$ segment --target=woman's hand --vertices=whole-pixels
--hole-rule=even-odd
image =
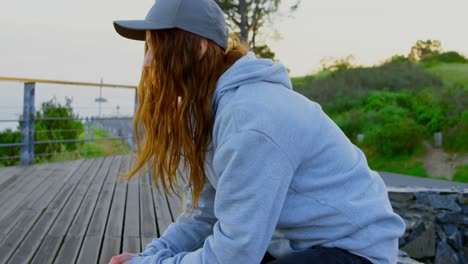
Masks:
[[[137,254],[129,253],[122,253],[124,254],[117,255],[112,257],[109,263],[110,264],[129,264],[132,258],[137,256]]]

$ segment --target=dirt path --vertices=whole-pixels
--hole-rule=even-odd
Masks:
[[[462,155],[452,154],[444,152],[442,148],[434,148],[429,142],[424,142],[426,149],[425,155],[421,157],[422,162],[423,161],[427,174],[432,177],[438,177],[452,179],[455,172],[456,167],[460,165],[464,165],[468,164],[468,155]]]

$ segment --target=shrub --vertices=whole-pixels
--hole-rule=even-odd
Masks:
[[[454,51],[448,51],[450,52],[446,52],[438,54],[434,54],[423,57],[420,61],[425,67],[432,67],[442,63],[468,63],[468,59],[465,58],[465,57],[458,53]]]
[[[16,146],[14,147],[4,147],[0,148],[0,165],[9,166],[10,166],[14,165],[18,163],[18,159],[14,158],[7,158],[10,157],[19,156],[20,154],[20,146]],[[5,130],[0,132],[0,144],[19,143],[21,143],[22,139],[22,134],[18,131],[12,131],[11,129],[7,129]]]
[[[424,90],[416,95],[413,101],[413,114],[415,121],[426,128],[429,133],[434,133],[442,130],[442,128],[446,125],[447,121],[447,117],[446,106],[443,100],[438,97],[434,91]]]
[[[367,96],[368,92],[387,90],[391,92],[399,91],[406,89],[412,91],[416,91],[426,87],[439,87],[443,84],[439,78],[426,71],[420,67],[408,62],[397,62],[385,64],[378,67],[366,68],[356,68],[335,72],[327,77],[310,82],[307,86],[298,87],[296,90],[312,100],[321,104],[327,113],[339,113],[349,110],[349,105],[341,103],[337,104],[340,96],[349,100],[353,100],[358,101]]]
[[[364,144],[380,155],[386,157],[401,155],[409,155],[414,153],[422,138],[422,128],[412,120],[407,120],[397,123],[389,123],[376,127],[368,132],[365,137]]]
[[[71,120],[37,120],[35,123],[35,140],[38,141],[61,140],[65,140],[78,139],[80,134],[84,131],[84,126],[80,121],[72,120],[70,119],[79,117],[73,113],[71,105],[72,101],[70,98],[66,98],[66,105],[62,105],[54,98],[41,104],[41,111],[36,112],[36,119],[47,118],[68,118]],[[61,143],[39,144],[35,146],[35,153],[40,154],[46,154],[57,153],[76,150],[79,145],[78,141],[77,142]]]
[[[383,62],[382,65],[394,63],[405,63],[409,61],[409,60],[406,56],[402,55],[395,55],[391,57]]]
[[[385,90],[381,91],[373,91],[368,94],[364,100],[364,109],[368,111],[371,110],[379,110],[389,105],[393,105],[402,108],[411,109],[412,105],[412,96],[406,91],[392,92]]]
[[[456,168],[456,171],[453,177],[453,181],[468,183],[468,165],[461,165]]]
[[[448,150],[454,151],[462,153],[468,153],[468,111],[465,111],[458,120],[458,122],[451,126],[446,127],[443,131],[444,138],[443,143],[444,147]]]
[[[363,119],[363,115],[361,111],[356,109],[352,109],[352,110],[336,116],[334,117],[333,118],[335,122],[346,135],[349,139],[353,140],[358,136],[356,135],[362,132]]]

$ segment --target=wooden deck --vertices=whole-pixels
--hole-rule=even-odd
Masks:
[[[130,156],[114,156],[101,158],[42,164],[25,167],[16,167],[0,168],[0,264],[7,263],[21,264],[26,263],[38,263],[42,264],[53,263],[108,263],[111,257],[122,252],[140,252],[148,242],[161,234],[180,212],[180,200],[176,197],[169,197],[151,187],[151,179],[148,174],[134,178],[129,182],[116,181],[119,173],[127,170],[131,163]]]

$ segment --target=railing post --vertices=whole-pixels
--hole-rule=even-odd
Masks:
[[[85,142],[88,142],[89,134],[89,120],[87,116],[85,119]]]
[[[34,104],[35,100],[35,82],[28,82],[24,84],[24,96],[23,109],[22,132],[22,142],[20,158],[20,165],[30,165],[34,163],[34,130],[35,108]]]
[[[93,116],[91,116],[91,128],[90,132],[91,136],[91,141],[94,141],[94,129],[95,121]]]

